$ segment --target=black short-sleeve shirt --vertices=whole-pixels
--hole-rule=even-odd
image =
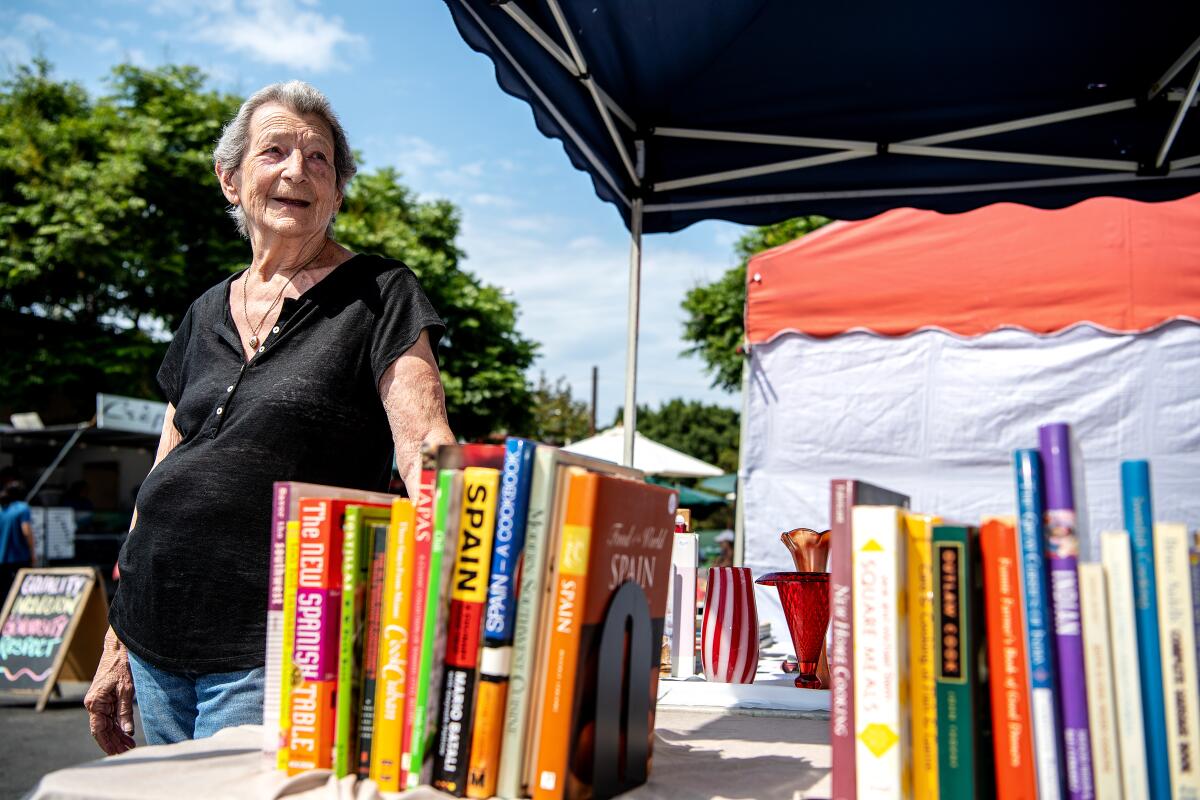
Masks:
[[[252,359],[246,362],[228,304],[233,275],[193,302],[170,346],[158,375],[183,440],[151,471],[137,493],[138,520],[118,558],[121,578],[109,619],[120,639],[140,658],[164,670],[205,673],[250,669],[264,664],[272,483],[281,479],[374,490],[388,488],[394,447],[377,386],[386,369],[428,329],[434,351],[445,327],[410,271],[402,262],[359,254],[346,261],[296,299],[285,299],[279,318]]]

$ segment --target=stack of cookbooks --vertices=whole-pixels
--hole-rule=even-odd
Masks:
[[[677,496],[673,491],[645,483],[640,472],[511,437],[502,445],[449,445],[425,454],[420,486],[411,499],[301,483],[276,483],[268,629],[264,744],[279,769],[293,773],[318,767],[374,780],[383,792],[397,792],[424,784],[465,797],[585,798],[591,796],[599,628],[614,592],[627,581],[636,583],[647,598],[655,643],[662,634]],[[649,725],[652,732],[658,660],[650,668]]]
[[[1147,461],[1125,461],[1121,467],[1125,529],[1101,532],[1098,563],[1081,562],[1067,425],[1053,424],[1039,429],[1039,448],[1015,451],[1015,516],[986,518],[978,524],[953,524],[935,515],[911,512],[905,496],[857,481],[834,481],[832,488],[831,730],[833,798],[1163,798],[1200,797],[1200,700],[1198,696],[1196,610],[1200,595],[1200,554],[1184,522],[1154,522]]]

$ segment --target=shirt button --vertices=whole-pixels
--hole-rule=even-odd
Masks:
[[[223,407],[218,407],[216,410],[216,413],[219,417],[223,412]]]
[[[260,346],[258,349],[258,352],[262,353],[265,349],[265,344],[264,346]]]
[[[279,326],[275,326],[272,330],[273,333],[278,333],[280,332],[280,328]]]
[[[231,393],[233,391],[234,387],[235,386],[231,385],[227,387],[227,393]]]

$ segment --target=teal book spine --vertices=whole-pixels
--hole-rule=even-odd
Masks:
[[[1162,672],[1153,532],[1153,518],[1149,463],[1144,460],[1128,460],[1121,463],[1121,477],[1124,524],[1130,536],[1134,576],[1134,599],[1143,707],[1147,764],[1151,800],[1168,800],[1171,796]]]

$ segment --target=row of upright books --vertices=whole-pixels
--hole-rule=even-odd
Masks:
[[[276,483],[268,626],[264,750],[288,773],[320,768],[374,780],[385,795],[426,784],[465,798],[591,798],[599,625],[617,588],[632,580],[646,595],[654,644],[662,635],[677,494],[643,482],[641,472],[512,437],[504,444],[443,446],[423,456],[421,484],[411,499],[301,483]],[[649,725],[652,732],[658,669],[657,646],[650,669]]]
[[[830,635],[832,779],[834,800],[861,798],[1150,799],[1200,798],[1200,680],[1197,669],[1200,617],[1200,552],[1183,522],[1153,522],[1148,462],[1125,461],[1121,469],[1125,529],[1101,532],[1098,562],[1081,562],[1067,425],[1054,424],[1039,429],[1040,448],[1014,452],[1016,515],[985,518],[980,526],[952,524],[935,515],[911,512],[906,496],[858,481],[832,482],[831,625]]]

